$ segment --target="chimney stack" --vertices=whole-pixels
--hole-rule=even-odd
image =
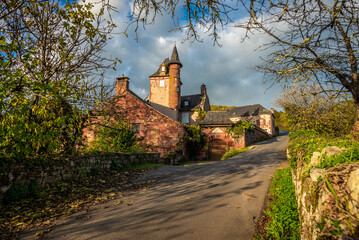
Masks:
[[[129,78],[124,76],[124,74],[122,74],[121,77],[118,77],[116,83],[116,95],[120,95],[126,91],[129,90]]]
[[[202,82],[201,89],[201,94],[202,96],[207,94],[206,87]]]
[[[274,109],[272,108],[271,107],[270,111],[273,115],[274,113]]]

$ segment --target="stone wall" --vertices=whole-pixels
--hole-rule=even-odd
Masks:
[[[241,120],[244,120],[250,122],[264,130],[269,134],[272,136],[275,136],[275,120],[272,114],[263,114],[259,115],[250,116],[238,117],[234,117],[229,120],[231,120],[235,123]]]
[[[56,163],[50,164],[16,164],[10,167],[3,165],[0,166],[0,194],[10,188],[11,183],[18,183],[27,184],[33,180],[36,180],[38,187],[42,188],[53,184],[57,181],[62,181],[69,178],[76,178],[82,175],[90,174],[92,171],[96,171],[102,169],[108,169],[112,166],[119,164],[123,166],[141,163],[160,163],[164,161],[164,159],[160,159],[160,154],[156,153],[136,154],[128,154],[106,153],[108,154],[103,154],[75,157],[71,157],[61,160],[53,161]]]
[[[268,139],[271,137],[267,132],[260,128],[255,125],[254,126],[254,131],[246,131],[246,142],[245,146],[247,146],[259,141],[267,140]]]
[[[225,145],[218,146],[217,144],[214,148],[223,148],[221,152],[226,152],[231,148],[240,149],[259,141],[265,140],[270,138],[270,135],[265,131],[254,125],[254,131],[247,130],[240,136],[234,136],[230,135],[227,131],[227,126],[211,126],[205,125],[201,127],[201,132],[205,134],[206,138],[206,142],[208,143],[209,147],[207,151],[202,151],[199,157],[201,159],[209,159],[211,154],[211,143],[217,140],[222,140]]]
[[[359,217],[359,163],[341,164],[325,170],[316,167],[320,160],[322,154],[332,152],[332,148],[337,148],[336,150],[345,151],[345,150],[334,147],[327,147],[320,153],[314,153],[311,161],[307,164],[303,163],[293,171],[293,181],[295,188],[297,202],[301,225],[301,239],[359,239],[358,221]]]

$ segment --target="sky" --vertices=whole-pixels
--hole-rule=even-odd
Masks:
[[[146,26],[146,29],[140,29],[137,34],[137,41],[132,27],[128,31],[128,36],[122,33],[127,26],[128,16],[131,6],[130,1],[120,0],[112,3],[118,10],[112,13],[112,17],[117,27],[106,49],[106,53],[114,58],[118,58],[123,62],[117,66],[117,71],[107,71],[106,78],[109,83],[114,82],[115,78],[123,74],[130,78],[130,89],[144,99],[149,93],[149,76],[155,72],[166,57],[170,57],[175,43],[183,66],[181,70],[182,95],[199,94],[202,82],[206,85],[211,105],[241,106],[255,104],[260,104],[269,110],[272,106],[277,109],[274,105],[275,98],[280,92],[280,87],[272,87],[268,84],[263,84],[263,74],[251,70],[257,65],[261,63],[260,57],[266,56],[267,52],[257,49],[268,41],[267,37],[259,34],[251,36],[243,42],[244,30],[230,26],[219,31],[221,47],[213,44],[213,40],[200,29],[202,42],[183,41],[187,38],[184,32],[176,31],[170,31],[173,26],[173,20],[167,14],[157,17],[154,24]],[[234,16],[235,21],[240,20],[240,16]]]

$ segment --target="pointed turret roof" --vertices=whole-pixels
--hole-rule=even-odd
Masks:
[[[174,46],[170,62],[168,63],[171,64],[179,64],[180,66],[181,67],[182,67],[182,63],[180,62],[176,46],[175,44]]]

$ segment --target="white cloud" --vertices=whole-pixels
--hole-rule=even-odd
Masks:
[[[279,90],[274,88],[267,90],[268,86],[262,85],[263,79],[262,74],[253,72],[250,68],[260,63],[260,56],[265,53],[255,50],[268,40],[263,35],[253,36],[243,42],[244,30],[237,28],[226,28],[220,32],[220,42],[223,47],[213,46],[213,42],[202,33],[203,43],[185,41],[181,43],[186,37],[184,32],[168,32],[174,24],[170,16],[164,15],[157,18],[154,25],[146,26],[146,30],[140,29],[138,33],[138,41],[134,41],[135,35],[131,30],[127,38],[122,34],[114,35],[107,48],[107,53],[122,60],[122,64],[118,68],[118,72],[109,71],[107,75],[108,81],[114,81],[116,77],[123,73],[130,78],[130,88],[140,96],[144,98],[149,92],[149,76],[154,73],[165,58],[171,56],[174,43],[176,42],[180,59],[183,64],[181,71],[182,89],[182,95],[199,93],[201,82],[206,84],[211,104],[230,105],[240,106],[258,103],[269,109]],[[124,3],[118,6],[118,12],[113,16],[119,28],[116,32],[121,32],[125,26],[126,17],[130,9],[130,5],[122,2],[126,1],[115,1]]]

